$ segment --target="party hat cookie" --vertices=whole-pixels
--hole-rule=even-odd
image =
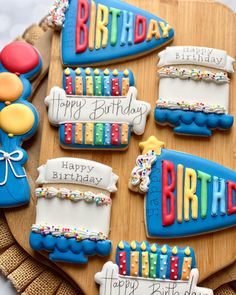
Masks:
[[[170,42],[173,38],[174,32],[170,25],[165,21],[158,17],[122,1],[114,0],[55,0],[48,17],[48,24],[62,30],[62,60],[64,65],[72,65],[70,66],[110,63],[130,59],[143,55],[160,47]]]
[[[236,224],[236,172],[211,161],[189,154],[175,151],[164,148],[164,143],[151,136],[147,141],[139,144],[143,154],[137,157],[136,164],[132,172],[129,185],[130,189],[136,191],[146,194],[145,203],[146,227],[148,237],[155,237],[168,238],[190,236],[218,230],[232,226]]]

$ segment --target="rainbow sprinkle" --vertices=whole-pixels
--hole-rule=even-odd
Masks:
[[[195,103],[190,103],[186,101],[175,102],[175,101],[168,100],[164,100],[160,98],[159,98],[157,102],[156,101],[156,106],[159,108],[178,109],[194,111],[200,111],[206,113],[213,113],[222,114],[226,113],[226,109],[223,107],[219,105],[210,105],[202,103],[197,102]]]
[[[40,234],[44,236],[51,235],[55,237],[62,237],[62,236],[68,239],[73,238],[74,238],[78,241],[81,241],[87,239],[94,241],[105,240],[107,240],[107,236],[100,232],[93,232],[89,230],[84,228],[80,229],[74,228],[66,228],[58,226],[58,227],[54,226],[50,226],[46,224],[42,225],[33,224],[31,230],[35,233]]]
[[[61,28],[63,25],[65,18],[65,13],[67,10],[69,6],[69,0],[55,0],[49,12],[47,19],[47,23],[50,27],[57,28]]]
[[[100,194],[96,194],[92,192],[82,192],[78,190],[71,190],[64,188],[57,189],[53,187],[48,187],[50,188],[37,188],[35,191],[35,195],[37,198],[41,198],[50,199],[56,197],[62,199],[67,199],[75,202],[83,200],[88,203],[94,203],[94,202],[98,205],[106,205],[111,204],[111,198],[102,193]]]
[[[160,78],[170,77],[173,78],[187,79],[191,79],[197,81],[199,81],[214,82],[219,84],[228,83],[230,82],[230,80],[225,72],[217,72],[215,73],[210,71],[204,70],[204,71],[197,69],[177,68],[176,68],[172,66],[167,66],[169,67],[164,67],[159,70],[158,73]]]

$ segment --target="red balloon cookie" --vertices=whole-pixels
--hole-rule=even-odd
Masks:
[[[40,61],[39,55],[36,49],[32,47],[32,46],[25,42],[20,41],[16,41],[11,43],[5,47],[4,48],[1,53],[1,61],[4,67],[11,72],[16,73],[24,74],[28,72],[29,72],[37,67]]]

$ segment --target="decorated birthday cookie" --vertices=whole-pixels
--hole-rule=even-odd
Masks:
[[[110,63],[133,58],[154,50],[168,43],[173,39],[174,31],[168,23],[160,18],[122,1],[114,0],[56,0],[50,11],[48,18],[48,24],[58,29],[62,29],[62,42],[61,47],[63,64],[71,66]]]
[[[58,158],[56,159],[48,160],[46,164],[38,168],[39,174],[37,181],[38,187],[35,191],[35,195],[37,199],[36,215],[36,219],[35,223],[32,227],[30,237],[30,244],[33,249],[38,251],[43,250],[50,252],[49,258],[54,261],[59,261],[83,264],[88,262],[87,256],[95,255],[95,254],[103,256],[109,255],[111,248],[111,242],[107,240],[110,230],[110,216],[112,200],[109,194],[117,191],[116,184],[119,177],[114,174],[109,166],[92,161],[76,158]]]
[[[108,69],[103,70],[97,69],[93,70],[92,68],[78,68],[75,70],[68,68],[64,70],[63,77],[63,87],[67,95],[96,96],[127,96],[129,89],[129,87],[134,86],[134,76],[131,70],[127,69],[121,71],[116,69],[112,70]]]
[[[24,42],[17,41],[7,45],[1,50],[0,71],[0,160],[0,208],[18,206],[28,203],[30,196],[30,190],[26,174],[23,166],[28,158],[27,154],[21,147],[22,142],[32,136],[36,131],[38,123],[38,115],[36,109],[27,100],[31,94],[31,86],[29,80],[32,78],[40,71],[42,64],[40,56],[37,50],[30,45]]]
[[[210,48],[191,46],[178,46],[174,47],[168,47],[163,51],[159,53],[158,73],[159,77],[159,95],[156,106],[155,113],[155,118],[158,124],[168,124],[174,127],[174,132],[178,134],[201,136],[211,136],[211,129],[229,129],[233,124],[233,116],[229,116],[229,97],[230,81],[229,74],[234,72],[233,67],[234,59],[227,55],[226,51]]]
[[[198,269],[196,267],[195,255],[193,249],[189,247],[182,248],[176,247],[171,247],[167,245],[159,246],[156,244],[149,244],[144,241],[141,243],[134,241],[130,244],[121,240],[118,244],[116,254],[116,264],[108,262],[104,265],[102,271],[95,275],[95,280],[100,286],[100,295],[124,295],[129,294],[142,295],[163,294],[188,295],[213,295],[213,291],[206,288],[201,288],[197,286],[199,275]]]
[[[166,238],[190,236],[218,230],[232,226],[236,224],[236,172],[208,160],[192,155],[163,148],[165,143],[158,141],[153,135],[145,142],[139,144],[143,154],[137,158],[136,165],[131,174],[129,186],[131,190],[137,191],[146,194],[145,204],[146,226],[148,237],[157,237]]]
[[[63,82],[64,89],[57,87],[52,88],[49,96],[45,98],[45,103],[48,107],[48,117],[51,124],[59,127],[60,144],[63,148],[86,149],[106,149],[119,150],[127,148],[129,144],[132,130],[135,134],[140,135],[145,131],[146,119],[151,109],[150,104],[146,102],[137,100],[137,91],[134,85],[133,73],[129,70],[122,71],[114,70],[112,71],[107,69],[103,71],[96,69],[87,68],[87,69],[78,68],[74,71],[68,68],[64,71]]]

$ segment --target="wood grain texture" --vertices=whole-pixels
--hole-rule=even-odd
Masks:
[[[143,136],[133,136],[128,151],[120,152],[78,151],[64,150],[59,147],[58,129],[49,125],[46,111],[44,107],[42,138],[39,164],[45,163],[47,159],[64,156],[79,157],[94,160],[111,166],[114,172],[119,175],[118,191],[113,197],[110,238],[114,244],[111,257],[102,258],[96,257],[90,258],[88,265],[84,266],[72,265],[62,263],[57,265],[63,270],[83,289],[86,295],[94,295],[99,293],[94,281],[94,274],[101,269],[105,261],[110,260],[114,261],[115,247],[117,242],[121,239],[129,241],[136,240],[141,241],[146,239],[144,219],[144,200],[143,196],[129,191],[127,185],[129,176],[139,152],[138,143],[146,139],[151,135],[154,135],[166,143],[167,148],[194,154],[212,160],[232,169],[236,170],[236,126],[232,128],[230,132],[215,132],[212,138],[208,139],[174,136],[170,127],[160,127],[155,124],[152,112],[147,122],[147,127]],[[235,33],[236,21],[235,15],[225,6],[208,1],[180,0],[129,0],[128,2],[153,13],[167,20],[175,28],[175,39],[172,45],[195,45],[211,47],[227,50],[229,55],[236,57],[236,37]],[[196,253],[198,266],[202,280],[235,261],[235,250],[236,228],[232,228],[223,231],[191,238],[164,240],[155,239],[155,242],[181,246],[188,245],[194,248]],[[134,61],[122,63],[112,66],[120,69],[131,68],[135,76],[139,99],[150,102],[154,111],[158,90],[156,70],[157,57],[156,52]],[[7,211],[6,215],[13,234],[23,247],[32,254],[28,244],[28,238],[30,226],[34,221],[35,209],[35,201],[32,199],[29,207]],[[60,35],[56,32],[53,39],[50,71],[49,76],[48,91],[55,85],[61,86],[62,68],[60,54]],[[236,114],[236,100],[232,99],[236,96],[236,79],[233,75],[231,87],[230,114]],[[35,160],[36,153],[30,153],[30,159],[26,169],[35,177]],[[38,144],[39,139],[33,143]]]

